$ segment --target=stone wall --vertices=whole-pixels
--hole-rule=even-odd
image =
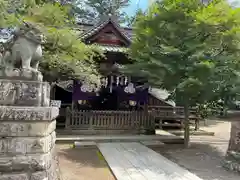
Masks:
[[[56,172],[55,149],[56,132],[55,134],[56,123],[55,119],[58,115],[59,111],[58,107],[49,107],[50,86],[44,82],[8,80],[0,80],[0,180],[57,180]]]

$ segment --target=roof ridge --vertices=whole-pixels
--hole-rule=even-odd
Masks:
[[[91,28],[82,34],[81,37],[82,38],[84,39],[91,36],[95,33],[101,29],[109,23],[111,22],[112,24],[119,32],[127,41],[131,42],[131,39],[127,36],[125,32],[122,31],[122,28],[124,31],[124,27],[123,29],[118,22],[117,24],[112,16],[108,16],[107,18],[106,16],[104,20],[101,20],[97,23]]]

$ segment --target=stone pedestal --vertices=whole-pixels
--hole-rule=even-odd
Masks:
[[[237,114],[236,118],[237,118],[235,122],[234,120],[233,122],[234,118],[232,118],[231,127],[231,131],[229,143],[228,150],[223,164],[226,169],[240,173],[240,127],[239,114]]]
[[[224,162],[223,166],[228,170],[240,173],[240,153],[232,151],[228,151],[225,159]]]
[[[50,87],[47,83],[31,81],[11,80],[0,80],[0,180],[56,180],[57,178],[56,172],[55,149],[55,142],[56,136],[55,132],[56,124],[55,118],[59,115],[59,109],[56,107],[49,107]]]

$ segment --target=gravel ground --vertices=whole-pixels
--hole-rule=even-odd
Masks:
[[[226,171],[221,165],[228,146],[228,143],[230,135],[230,128],[231,124],[229,122],[217,121],[210,121],[208,126],[200,128],[207,131],[211,131],[215,132],[215,136],[195,136],[191,137],[191,146],[189,149],[185,149],[182,145],[169,145],[157,148],[152,149],[160,153],[178,164],[183,167],[184,167],[204,180],[240,180],[240,175],[232,172]]]
[[[217,121],[208,121],[206,127],[201,127],[202,130],[208,131],[215,132],[215,136],[195,136],[191,137],[191,147],[188,149],[184,149],[182,145],[166,145],[152,149],[158,152],[185,168],[194,173],[204,180],[240,180],[240,175],[227,171],[220,166],[222,162],[227,149],[230,135],[230,128],[231,124],[229,122]],[[62,179],[60,180],[115,180],[115,179],[108,167],[106,163],[103,159],[99,154],[97,148],[88,148],[74,149],[67,145],[63,145],[57,144],[58,157],[59,157],[60,172]]]

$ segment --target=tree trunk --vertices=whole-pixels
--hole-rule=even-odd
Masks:
[[[233,171],[240,172],[240,121],[238,120],[239,121],[235,121],[231,122],[231,131],[229,143],[228,149],[224,163],[224,167],[228,169],[229,170]]]
[[[185,103],[184,108],[184,144],[187,149],[190,145],[190,134],[189,119],[189,107],[187,103]]]

